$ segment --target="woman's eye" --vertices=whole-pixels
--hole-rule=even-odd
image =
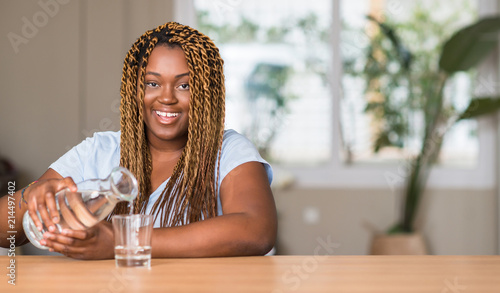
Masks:
[[[188,90],[189,88],[189,84],[182,84],[178,87],[182,90]]]
[[[155,88],[159,86],[156,82],[146,82],[146,84],[148,87],[152,87]]]

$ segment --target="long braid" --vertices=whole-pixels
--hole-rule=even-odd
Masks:
[[[140,187],[140,193],[144,193],[145,177],[143,173],[144,166],[143,165],[144,161],[142,157],[142,151],[139,151],[141,147],[141,135],[144,131],[143,123],[139,123],[142,119],[142,113],[139,109],[140,105],[139,106],[136,99],[137,93],[137,84],[133,84],[130,80],[136,80],[138,72],[138,64],[137,60],[139,53],[140,47],[145,43],[144,36],[136,41],[128,53],[124,63],[121,85],[121,102],[120,106],[121,118],[120,124],[121,128],[120,157],[120,165],[129,169],[137,177]],[[115,208],[113,214],[122,214],[126,212],[127,207],[125,203],[119,203]],[[135,156],[139,158],[134,162],[129,159]]]
[[[175,226],[197,221],[217,215],[217,200],[220,154],[224,129],[225,101],[223,62],[216,46],[208,37],[189,27],[170,22],[148,31],[136,41],[126,56],[123,69],[121,92],[121,142],[120,165],[129,169],[138,178],[140,193],[134,204],[134,213],[145,212],[151,190],[151,181],[152,162],[143,122],[144,80],[144,73],[149,57],[155,46],[162,44],[181,47],[185,54],[189,70],[189,85],[190,91],[188,140],[182,153],[164,190],[152,209],[152,214],[160,218],[162,226]],[[118,204],[112,214],[122,214],[128,211],[126,204]]]

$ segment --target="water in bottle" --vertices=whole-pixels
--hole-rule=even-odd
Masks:
[[[60,219],[56,226],[54,233],[60,233],[64,229],[82,230],[93,226],[107,217],[112,211],[117,203],[121,201],[127,201],[131,204],[138,193],[138,186],[137,181],[131,172],[122,167],[116,167],[107,178],[103,180],[97,179],[87,180],[77,184],[78,192],[72,192],[67,189],[58,192],[55,197],[57,208],[60,214]],[[42,220],[43,228],[40,232],[27,212],[26,212],[23,218],[23,226],[25,233],[32,244],[41,249],[46,249],[48,248],[40,244],[44,233],[49,230]],[[38,216],[41,220],[39,213]]]

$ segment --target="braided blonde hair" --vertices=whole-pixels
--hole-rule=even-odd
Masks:
[[[215,44],[206,36],[194,29],[174,22],[169,22],[145,33],[135,42],[125,57],[121,82],[121,103],[120,108],[121,116],[120,165],[129,169],[138,179],[140,193],[133,206],[134,213],[144,213],[151,193],[151,182],[152,162],[143,119],[143,106],[145,86],[144,78],[149,56],[157,45],[178,46],[183,50],[188,64],[190,93],[188,139],[185,147],[164,190],[152,209],[152,214],[161,219],[161,226],[176,226],[198,221],[217,215],[217,198],[219,170],[220,154],[224,129],[225,103],[225,91],[223,69],[223,61]],[[127,203],[118,203],[112,214],[128,213]]]

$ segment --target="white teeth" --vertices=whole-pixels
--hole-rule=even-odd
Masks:
[[[154,111],[160,116],[165,117],[176,117],[180,114],[178,113],[170,113],[158,111]]]

